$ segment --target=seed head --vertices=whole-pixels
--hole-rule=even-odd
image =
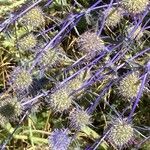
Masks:
[[[117,147],[122,148],[122,147],[127,145],[132,139],[134,135],[134,130],[131,124],[127,123],[127,119],[125,118],[123,119],[114,119],[116,120],[112,121],[110,131],[108,135],[108,141]]]
[[[117,24],[119,24],[122,18],[122,14],[121,10],[122,12],[121,8],[118,8],[118,9],[114,7],[110,8],[110,10],[108,11],[108,15],[106,20],[105,23],[106,26],[114,28],[114,26],[115,28]]]
[[[90,60],[94,58],[97,54],[103,50],[104,46],[104,42],[100,37],[95,34],[97,33],[90,32],[88,31],[84,33],[77,39],[77,46],[79,50],[82,54],[82,55],[86,55],[85,60]]]
[[[141,30],[141,26],[138,26],[138,27],[132,34],[130,38],[133,40],[136,39],[134,40],[138,40],[143,36],[143,32]],[[132,26],[128,28],[127,31],[128,35],[130,35],[130,34],[133,30],[135,27],[136,26]]]
[[[15,68],[11,75],[11,82],[13,86],[16,90],[23,90],[28,89],[32,82],[32,77],[30,73],[26,70],[22,68],[18,67],[16,68]]]
[[[49,146],[51,150],[67,150],[71,142],[71,138],[68,136],[69,132],[67,129],[55,129],[50,135],[48,138],[49,140]]]
[[[57,90],[53,93],[50,95],[50,107],[54,110],[58,112],[62,112],[66,110],[71,106],[72,102],[72,97],[68,94],[70,94],[68,91],[67,87],[63,87]]]
[[[123,8],[129,12],[129,13],[134,14],[138,14],[142,12],[146,9],[148,4],[149,4],[149,0],[121,0],[121,4],[122,8]]]
[[[90,118],[92,117],[85,111],[81,109],[76,109],[74,110],[69,114],[70,124],[71,127],[77,130],[82,128],[90,124],[91,124]]]
[[[118,88],[119,93],[124,97],[127,98],[132,98],[136,97],[137,94],[139,90],[141,84],[140,82],[138,73],[133,72],[133,73],[128,75],[120,81]]]
[[[34,46],[35,48],[37,44],[37,39],[35,37],[31,32],[30,34],[26,35],[20,39],[18,41],[18,45],[19,49],[28,51],[29,50],[33,50]]]
[[[33,8],[29,11],[22,17],[20,21],[27,26],[34,28],[37,28],[45,25],[45,21],[43,13],[40,7],[37,6]]]
[[[18,102],[16,97],[7,96],[3,96],[5,97],[0,98],[0,111],[1,123],[4,123],[8,121],[11,121],[21,114],[22,110],[21,109],[21,104]]]

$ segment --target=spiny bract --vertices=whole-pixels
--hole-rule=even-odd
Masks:
[[[121,95],[126,98],[132,98],[136,97],[139,90],[141,84],[140,83],[139,76],[137,72],[132,72],[134,73],[129,74],[124,78],[120,81],[118,88],[118,90],[120,94]]]
[[[120,23],[120,22],[122,18],[122,14],[121,10],[122,12],[121,8],[117,8],[113,7],[109,9],[107,19],[106,17],[105,24],[106,26],[114,28],[112,27],[116,27],[117,24]]]
[[[134,40],[139,40],[143,35],[142,29],[141,26],[138,26],[134,32],[132,34],[130,33],[133,31],[136,26],[132,26],[128,28],[127,27],[127,32],[131,39],[133,40],[136,39]],[[131,34],[131,36],[129,35]]]
[[[86,126],[91,124],[91,120],[90,122],[91,117],[87,112],[81,109],[75,109],[71,112],[70,112],[69,116],[70,124],[71,127],[77,130],[82,128]]]
[[[58,112],[62,112],[66,110],[71,106],[72,102],[72,98],[69,94],[67,87],[63,87],[58,89],[56,91],[50,95],[50,99],[49,103],[50,101],[50,106],[54,111]]]
[[[24,90],[29,88],[29,87],[32,83],[32,75],[26,70],[22,68],[18,67],[16,68],[15,68],[11,75],[11,81],[13,88],[17,89],[18,90]]]
[[[50,135],[48,138],[49,140],[49,144],[50,150],[67,150],[71,142],[71,138],[68,136],[69,132],[67,129],[55,129]]]
[[[131,124],[127,123],[127,119],[125,118],[123,119],[116,119],[112,121],[110,131],[108,135],[108,141],[113,144],[117,147],[122,148],[122,147],[127,145],[132,139],[134,135],[134,130]]]
[[[27,26],[34,28],[41,27],[45,25],[45,21],[43,13],[41,8],[37,6],[35,7],[30,10],[22,17],[20,21]]]
[[[144,11],[149,3],[149,0],[121,0],[121,6],[130,13],[134,14],[138,14]]]
[[[82,55],[86,55],[85,59],[87,60],[91,60],[92,59],[100,52],[104,49],[104,41],[97,35],[95,34],[97,33],[86,31],[88,32],[86,32],[81,35],[80,36],[77,40],[77,46],[79,50],[80,53],[81,51]]]
[[[18,46],[20,50],[33,50],[34,46],[35,48],[37,44],[37,40],[35,36],[31,33],[27,35],[26,35],[18,40]]]

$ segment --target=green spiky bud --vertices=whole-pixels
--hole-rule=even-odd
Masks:
[[[18,40],[18,46],[20,50],[28,50],[26,51],[30,50],[34,50],[32,49],[35,48],[37,44],[37,40],[35,36],[31,33],[27,35],[26,35]]]
[[[136,97],[139,90],[141,84],[139,78],[139,76],[137,72],[134,72],[130,74],[123,78],[120,82],[118,88],[118,90],[120,94],[121,95],[126,98],[132,98]]]
[[[133,139],[134,135],[134,130],[131,124],[127,122],[127,119],[125,118],[123,119],[116,119],[111,122],[111,126],[110,131],[108,135],[108,140],[111,144],[116,146],[117,147],[122,148],[123,146],[127,146],[128,143]]]
[[[143,32],[140,30],[142,29],[141,26],[138,26],[138,27],[132,34],[130,38],[133,40],[136,39],[134,40],[138,40],[143,37]],[[127,34],[130,35],[130,34],[133,30],[135,27],[136,26],[132,26],[128,28],[127,29]]]
[[[146,9],[148,4],[149,4],[149,0],[121,0],[121,4],[122,8],[123,8],[129,12],[129,13],[134,14],[138,14],[142,12]]]
[[[16,97],[12,97],[8,95],[7,96],[1,97],[0,100],[0,109],[1,123],[4,124],[8,121],[12,121],[13,120],[21,114],[22,110],[21,110],[22,108],[20,102],[19,103]]]
[[[22,23],[29,27],[36,28],[41,27],[45,25],[45,21],[43,13],[41,8],[37,6],[33,8],[26,13],[20,20]]]
[[[71,112],[70,112],[69,116],[70,124],[71,127],[77,130],[82,128],[86,126],[91,124],[91,119],[90,121],[91,117],[87,112],[87,111],[80,109],[75,109]]]
[[[122,16],[122,12],[121,8],[117,8],[113,7],[109,9],[107,19],[106,17],[105,24],[106,26],[111,27],[113,28],[117,26],[117,24],[119,24],[121,20],[123,15]]]
[[[60,88],[50,95],[50,99],[49,103],[50,101],[50,106],[54,111],[58,112],[62,112],[68,109],[69,109],[69,108],[72,104],[72,98],[69,94],[67,87],[63,87],[61,88]]]
[[[104,46],[104,41],[95,33],[87,31],[88,32],[86,32],[81,35],[80,36],[77,40],[77,46],[82,55],[86,55],[85,59],[88,60],[90,60],[94,58],[97,54],[103,50]]]
[[[32,83],[32,77],[30,73],[26,70],[22,68],[18,67],[16,68],[15,68],[11,75],[11,81],[10,81],[13,86],[13,88],[15,88],[17,90],[24,90],[29,88],[29,87]]]

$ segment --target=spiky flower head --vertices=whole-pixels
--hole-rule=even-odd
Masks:
[[[70,124],[71,127],[77,130],[82,128],[86,126],[91,124],[91,116],[87,113],[88,112],[82,109],[74,109],[74,110],[70,112],[69,116]]]
[[[23,90],[28,89],[32,82],[32,77],[30,73],[25,69],[20,67],[16,67],[18,68],[15,68],[11,75],[11,81],[10,81],[13,87],[14,88],[18,90]]]
[[[132,33],[132,34],[130,33],[134,30],[135,26],[130,26],[132,27],[127,28],[127,34],[130,35],[131,34],[130,39],[131,37],[132,40],[136,39],[134,40],[140,40],[138,39],[142,38],[143,34],[141,26],[138,26],[136,30]]]
[[[88,79],[89,79],[91,75],[90,76],[90,71],[88,70],[86,71],[82,71],[76,76],[68,82],[68,85],[67,83],[69,90],[70,88],[70,92],[74,92],[72,91],[77,90],[82,87],[83,83]],[[83,91],[82,89],[81,93]]]
[[[29,27],[36,28],[40,27],[45,25],[45,21],[43,13],[41,8],[37,6],[35,7],[30,10],[22,17],[20,21],[24,24]]]
[[[60,64],[65,64],[63,65],[69,64],[73,61],[72,60],[66,56],[66,55],[61,47],[57,47],[59,48],[52,49],[45,52],[43,54],[39,63],[39,65],[46,68],[54,66]]]
[[[132,72],[134,73],[129,74],[120,81],[118,88],[118,90],[120,94],[121,95],[126,98],[132,98],[136,97],[139,90],[141,84],[139,78],[139,74],[136,72]]]
[[[5,122],[14,120],[15,118],[21,114],[22,110],[22,108],[20,102],[19,103],[16,97],[11,97],[10,95],[6,95],[6,96],[0,98],[0,111],[1,123],[4,124]]]
[[[35,36],[31,33],[27,35],[26,35],[18,40],[18,46],[20,50],[24,50],[28,51],[29,50],[33,50],[33,48],[35,48],[37,44],[37,40]]]
[[[49,103],[50,101],[50,106],[54,111],[58,112],[62,112],[66,110],[71,106],[72,102],[72,97],[68,94],[70,94],[68,88],[64,86],[64,87],[57,89],[55,92],[50,95],[50,99]]]
[[[67,129],[55,129],[50,135],[48,138],[49,140],[49,146],[51,150],[67,150],[71,142],[71,138],[69,136],[69,130]]]
[[[106,26],[114,28],[112,27],[116,27],[116,25],[120,23],[121,20],[123,15],[122,16],[122,12],[121,8],[117,8],[113,7],[109,9],[107,19],[106,17],[105,24]]]
[[[111,126],[110,131],[108,135],[108,140],[111,144],[116,146],[117,147],[121,148],[125,146],[127,146],[127,145],[131,140],[132,142],[132,140],[134,136],[134,130],[131,124],[127,122],[127,118],[122,118],[124,119],[117,118],[119,119],[116,119],[111,122]]]
[[[121,4],[122,8],[123,8],[129,12],[129,13],[134,14],[138,14],[142,12],[146,9],[148,4],[149,4],[149,0],[121,0]]]
[[[97,54],[103,50],[104,46],[104,41],[97,35],[95,34],[97,33],[86,31],[88,32],[83,33],[77,40],[77,46],[82,55],[86,55],[85,60],[90,60],[94,58]]]

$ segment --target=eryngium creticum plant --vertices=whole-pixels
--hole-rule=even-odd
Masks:
[[[40,0],[23,2],[18,5],[19,0],[12,5],[12,0],[2,2],[2,5],[9,5],[8,9],[17,5],[16,10],[10,9],[3,17],[0,26],[0,73],[3,81],[0,85],[1,92],[0,97],[1,136],[0,135],[1,148],[16,149],[38,149],[37,148],[56,150],[63,150],[84,149],[88,150],[105,149],[137,149],[144,146],[149,138],[149,119],[150,113],[148,107],[150,103],[150,52],[149,25],[150,23],[149,0],[132,0],[88,1],[83,0],[79,1],[44,1]],[[116,115],[115,119],[108,120]]]

